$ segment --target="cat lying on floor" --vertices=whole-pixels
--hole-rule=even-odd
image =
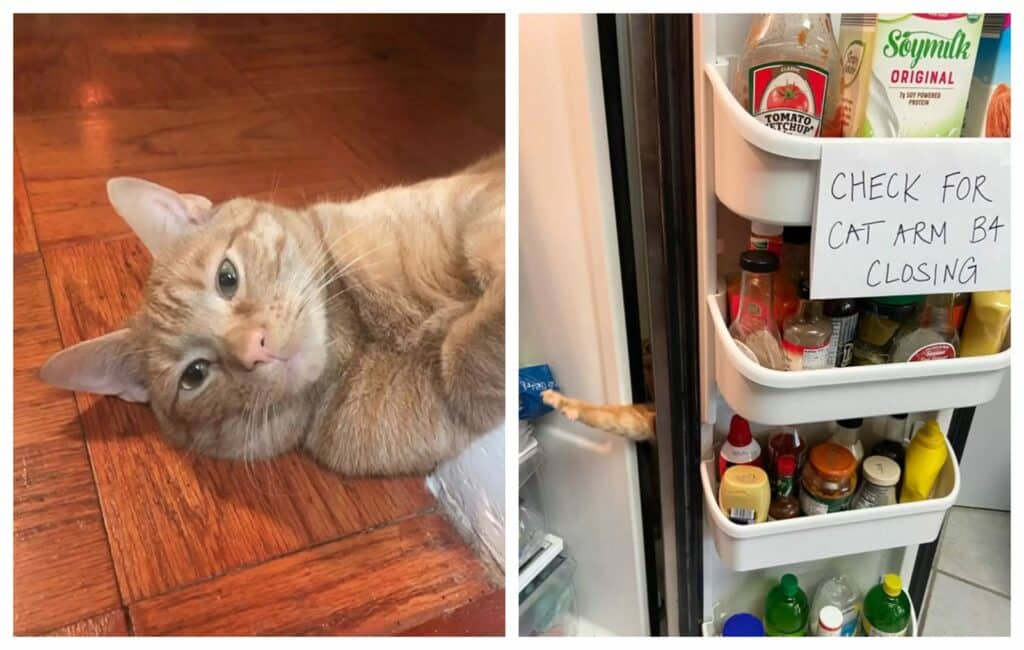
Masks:
[[[241,197],[215,205],[202,196],[178,193],[143,180],[117,177],[108,182],[109,200],[154,256],[141,309],[119,330],[69,348],[53,356],[39,372],[43,381],[62,388],[112,395],[150,405],[165,435],[173,442],[207,455],[260,460],[300,447],[328,467],[348,475],[387,475],[427,472],[502,420],[504,409],[504,153],[496,154],[452,176],[381,191],[351,202],[317,204],[296,210]]]

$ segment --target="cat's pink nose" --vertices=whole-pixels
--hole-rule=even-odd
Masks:
[[[254,369],[257,364],[270,361],[277,358],[267,344],[267,338],[266,331],[262,328],[256,328],[243,333],[238,352],[238,358],[241,364],[250,370]]]

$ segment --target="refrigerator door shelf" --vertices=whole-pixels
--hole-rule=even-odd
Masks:
[[[705,620],[702,624],[701,628],[703,637],[716,637],[721,635],[720,625],[712,620]],[[918,621],[916,616],[916,612],[912,599],[910,605],[910,617],[911,617],[909,629],[907,636],[918,637]]]
[[[734,342],[724,321],[724,295],[716,294],[706,298],[716,338],[714,358],[716,383],[723,398],[734,411],[751,421],[768,425],[795,424],[898,413],[928,411],[975,406],[994,399],[1010,364],[1010,350],[986,356],[913,363],[901,363],[793,372],[776,371],[762,367],[744,354]]]
[[[552,534],[546,534],[543,547],[524,565],[519,569],[519,591],[521,592],[564,550],[564,543],[562,539]]]
[[[531,436],[529,441],[519,454],[519,485],[521,489],[529,479],[533,477],[541,465],[543,458],[539,444],[535,438]]]
[[[701,477],[705,503],[706,519],[713,533],[715,548],[723,563],[738,572],[931,542],[938,537],[946,512],[955,503],[960,487],[960,474],[953,450],[946,439],[950,457],[938,476],[933,498],[923,501],[767,522],[750,525],[739,525],[729,520],[722,512],[718,504],[718,488],[714,460],[702,461]]]
[[[802,138],[777,132],[764,125],[748,114],[734,97],[726,82],[729,66],[727,61],[721,59],[716,63],[706,63],[704,70],[714,98],[713,120],[714,152],[714,187],[718,199],[735,213],[751,220],[782,225],[812,225],[817,192],[820,159],[823,147],[885,147],[887,151],[906,143],[906,139],[886,138]],[[956,159],[960,138],[914,138],[915,145],[926,141],[935,148],[935,156],[942,159]],[[992,156],[1009,159],[1010,138],[998,139],[983,140],[984,147],[991,147]]]

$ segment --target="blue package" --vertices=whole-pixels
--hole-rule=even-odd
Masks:
[[[519,368],[519,420],[532,420],[554,410],[542,402],[541,393],[546,390],[553,389],[558,390],[558,386],[548,364]]]

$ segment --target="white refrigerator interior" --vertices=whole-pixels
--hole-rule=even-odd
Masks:
[[[520,366],[548,363],[564,391],[592,402],[627,403],[631,401],[622,295],[595,18],[591,16],[523,16],[520,21]],[[538,420],[535,434],[545,456],[534,489],[524,490],[542,511],[549,531],[564,540],[566,553],[577,563],[574,578],[579,617],[578,634],[644,635],[649,634],[642,529],[634,444],[584,427],[551,414]]]

